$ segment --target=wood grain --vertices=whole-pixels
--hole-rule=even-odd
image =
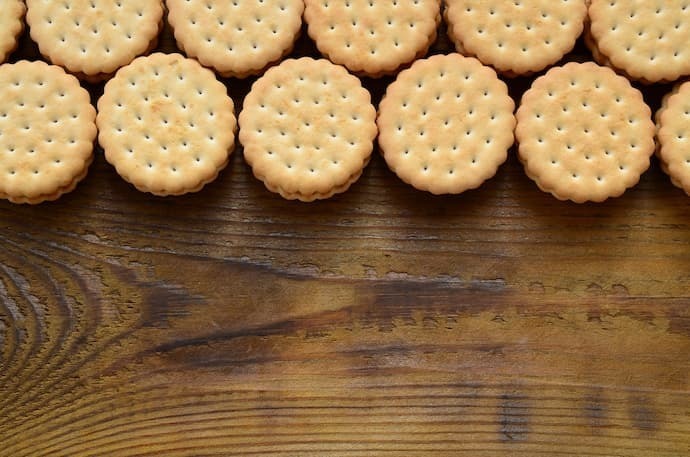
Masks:
[[[479,189],[456,197],[433,197],[402,185],[377,155],[353,189],[324,203],[296,204],[269,193],[250,173],[238,150],[226,172],[199,194],[163,199],[139,193],[122,181],[99,154],[84,184],[55,203],[34,207],[0,204],[0,456],[476,456],[690,456],[690,235],[688,198],[668,182],[655,163],[636,188],[605,204],[580,206],[556,201],[527,179],[513,154],[495,178]],[[252,81],[226,80],[238,106]],[[37,57],[36,49],[26,36],[14,58]],[[653,107],[667,87],[651,87],[644,92]],[[313,45],[303,37],[295,55],[314,55]],[[389,80],[365,82],[378,99]],[[517,98],[530,80],[511,81],[511,91]],[[168,30],[160,47],[173,50]],[[434,52],[446,49],[442,37]],[[569,59],[582,58],[582,46]],[[95,99],[103,87],[91,87]]]

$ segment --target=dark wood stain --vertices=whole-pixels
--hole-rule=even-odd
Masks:
[[[601,434],[602,428],[608,426],[608,406],[604,397],[604,389],[593,389],[591,393],[584,398],[584,403],[583,407],[587,421],[593,434]]]
[[[639,430],[645,432],[656,432],[661,419],[658,412],[654,409],[650,399],[643,397],[637,397],[632,399],[629,411],[630,417],[634,427]]]
[[[529,425],[530,413],[527,401],[527,397],[512,393],[506,393],[501,396],[501,401],[499,407],[500,439],[505,442],[522,441],[526,441],[529,436]]]

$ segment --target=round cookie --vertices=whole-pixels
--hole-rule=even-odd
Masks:
[[[63,67],[80,78],[92,81],[104,80],[119,68],[131,62],[136,56],[146,53],[154,46],[162,23],[163,7],[160,0],[27,0],[27,20],[32,38],[38,45],[41,53],[53,63]]]
[[[75,188],[78,182],[85,177],[93,157],[93,143],[96,137],[95,110],[91,104],[88,92],[81,87],[77,79],[59,67],[40,62],[21,61],[15,64],[0,65],[0,87],[4,88],[0,102],[0,197],[14,202],[35,204],[56,199]]]
[[[589,201],[600,202],[608,198],[622,195],[626,189],[635,185],[650,163],[650,157],[654,150],[654,128],[649,107],[645,103],[640,92],[631,86],[627,79],[614,73],[611,69],[589,62],[584,64],[569,63],[562,67],[555,67],[535,80],[531,88],[524,94],[517,112],[516,136],[519,146],[519,155],[527,175],[535,181],[541,189],[562,200],[568,199],[578,203]]]
[[[235,0],[231,1],[185,0],[166,0],[169,11],[168,20],[174,30],[175,37],[179,47],[188,55],[197,59],[205,66],[213,68],[224,77],[244,77],[259,73],[268,65],[278,61],[292,50],[293,45],[300,31],[304,4],[302,0]]]
[[[448,27],[448,32],[458,51],[467,55],[475,56],[484,63],[492,66],[507,76],[525,75],[537,72],[555,63],[573,48],[582,31],[587,13],[586,0],[446,0],[447,5],[444,14]]]
[[[369,160],[377,132],[375,108],[371,104],[369,92],[361,86],[360,81],[343,68],[324,59],[289,59],[270,69],[254,83],[244,102],[239,118],[240,129],[239,138],[244,148],[244,155],[254,174],[270,190],[288,199],[297,199],[305,202],[326,198],[345,191],[358,179]]]
[[[381,151],[388,165],[402,180],[418,189],[437,194],[455,194],[477,187],[495,174],[498,168],[507,159],[507,152],[514,142],[513,131],[515,126],[514,103],[505,84],[497,76],[494,70],[481,64],[477,59],[454,54],[433,56],[416,62],[408,69],[402,71],[388,88],[380,105],[377,122],[380,133],[379,140]]]
[[[641,83],[647,85],[651,84],[653,83],[643,78],[634,78],[621,69],[616,67],[606,56],[601,53],[595,40],[591,33],[589,24],[586,24],[583,34],[584,43],[591,53],[594,61],[600,65],[605,66],[610,68],[619,74],[631,80],[636,80]]]
[[[214,74],[194,60],[185,58],[179,54],[155,53],[147,57],[140,57],[122,69],[106,84],[103,96],[98,100],[98,113],[99,141],[104,150],[107,161],[113,165],[121,176],[141,191],[161,196],[176,195],[197,191],[213,180],[226,165],[234,144],[236,125],[233,102],[227,94],[226,87],[215,78]]]
[[[665,82],[674,81],[683,76],[690,75],[690,49],[686,46],[690,39],[690,3],[680,0],[592,0],[589,10],[591,40],[588,45],[595,55],[599,54],[599,61],[610,62],[612,66],[631,78],[647,83]]]
[[[12,51],[16,49],[18,36],[21,34],[24,26],[23,18],[26,10],[24,2],[20,0],[0,0],[0,63],[4,62]]]
[[[686,82],[677,85],[672,92],[665,97],[661,109],[657,112],[658,138],[659,144],[658,153],[662,168],[670,177],[674,185],[682,189],[690,196],[690,82]]]
[[[435,39],[437,28],[440,22],[440,0],[305,0],[304,18],[308,25],[308,33],[315,42],[320,52],[334,63],[343,65],[353,72],[372,77],[378,77],[393,73],[403,66],[424,55]]]
[[[620,71],[614,67],[606,56],[602,55],[593,36],[592,36],[590,27],[589,22],[586,22],[585,27],[583,34],[583,40],[586,46],[590,51],[595,62],[600,65],[609,67],[617,71]]]

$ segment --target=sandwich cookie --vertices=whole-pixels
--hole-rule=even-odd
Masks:
[[[0,63],[4,62],[12,51],[16,49],[18,43],[17,40],[23,29],[24,25],[24,16],[26,9],[24,2],[20,0],[0,0]]]
[[[687,45],[690,40],[690,2],[678,0],[591,0],[589,11],[589,36],[586,41],[597,61],[601,63],[606,63],[630,78],[646,83],[669,82],[690,74],[690,50]]]
[[[690,196],[690,82],[685,82],[676,86],[673,91],[664,98],[662,108],[657,112],[658,142],[659,140],[658,154],[662,168],[670,177],[674,185],[682,189]]]
[[[458,51],[466,55],[476,56],[482,62],[493,67],[506,76],[528,75],[540,71],[556,62],[573,49],[577,39],[582,33],[587,12],[586,0],[448,0],[444,14],[448,27],[448,32]]]
[[[370,157],[377,132],[375,108],[371,104],[369,92],[363,88],[358,78],[348,73],[345,68],[323,59],[300,58],[287,60],[271,68],[255,82],[246,98],[239,117],[240,131],[239,138],[244,148],[244,155],[254,174],[270,190],[288,199],[295,199],[307,202],[327,198],[347,190],[360,176]]]
[[[622,195],[625,190],[635,185],[650,163],[650,157],[654,151],[654,128],[649,107],[645,103],[640,92],[631,86],[627,79],[614,73],[611,69],[590,63],[569,63],[562,67],[554,67],[544,75],[536,79],[532,86],[523,96],[516,115],[517,119],[516,136],[519,146],[519,156],[527,174],[544,192],[549,192],[559,199],[582,203],[588,201],[599,202]]]
[[[196,58],[205,66],[213,68],[224,77],[237,77],[241,78],[260,73],[267,66],[278,61],[292,50],[294,43],[300,32],[304,4],[302,0],[167,0],[169,22],[174,30],[174,34],[178,45],[188,56]]]
[[[213,73],[194,60],[185,58],[179,54],[155,53],[147,57],[140,57],[122,69],[106,84],[103,96],[98,100],[98,113],[99,141],[104,150],[106,158],[123,178],[141,191],[161,196],[179,195],[200,190],[204,185],[214,180],[227,163],[234,146],[236,126],[233,103],[224,85],[218,81]]]
[[[65,73],[62,68],[41,62],[21,61],[15,64],[0,65],[0,87],[4,88],[0,102],[0,197],[15,203],[36,204],[57,199],[62,195],[73,190],[86,175],[93,156],[93,143],[96,137],[95,110],[90,103],[90,96],[75,77]]]
[[[364,76],[379,77],[396,72],[399,68],[426,54],[429,48],[436,38],[437,28],[440,22],[440,0],[305,0],[304,18],[308,25],[309,36],[315,41],[319,51],[333,62],[347,67],[350,71]]]
[[[61,66],[82,79],[92,82],[100,81],[108,78],[119,68],[130,63],[136,56],[146,53],[155,46],[158,33],[162,27],[163,7],[160,0],[27,0],[27,20],[32,38],[38,45],[40,52],[54,64]]]
[[[493,69],[482,64],[476,59],[455,54],[439,55],[416,61],[409,69],[403,70],[388,88],[380,105],[377,123],[380,131],[379,144],[387,164],[402,180],[418,189],[437,194],[457,194],[477,187],[496,174],[498,167],[507,159],[507,152],[514,142],[513,132],[515,127],[514,104],[506,85],[497,76]]]

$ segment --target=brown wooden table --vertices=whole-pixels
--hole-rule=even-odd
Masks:
[[[105,161],[100,150],[88,177],[71,195],[37,207],[0,204],[0,456],[461,456],[689,456],[690,448],[690,198],[672,186],[655,162],[636,188],[603,204],[581,205],[560,202],[536,189],[513,155],[493,179],[479,189],[454,197],[433,197],[400,183],[376,153],[360,181],[347,193],[324,202],[305,204],[281,200],[251,176],[238,148],[227,171],[200,193],[176,198],[158,198],[134,191]],[[25,35],[13,59],[38,57],[36,48]],[[238,107],[251,82],[226,81]],[[643,89],[653,109],[668,86]],[[315,46],[303,37],[294,55],[315,55]],[[377,102],[388,80],[366,82]],[[509,83],[516,98],[532,80],[523,78]],[[175,50],[168,30],[159,48]],[[442,34],[433,52],[449,48]],[[587,57],[582,45],[568,59]],[[95,101],[103,86],[92,86]]]

